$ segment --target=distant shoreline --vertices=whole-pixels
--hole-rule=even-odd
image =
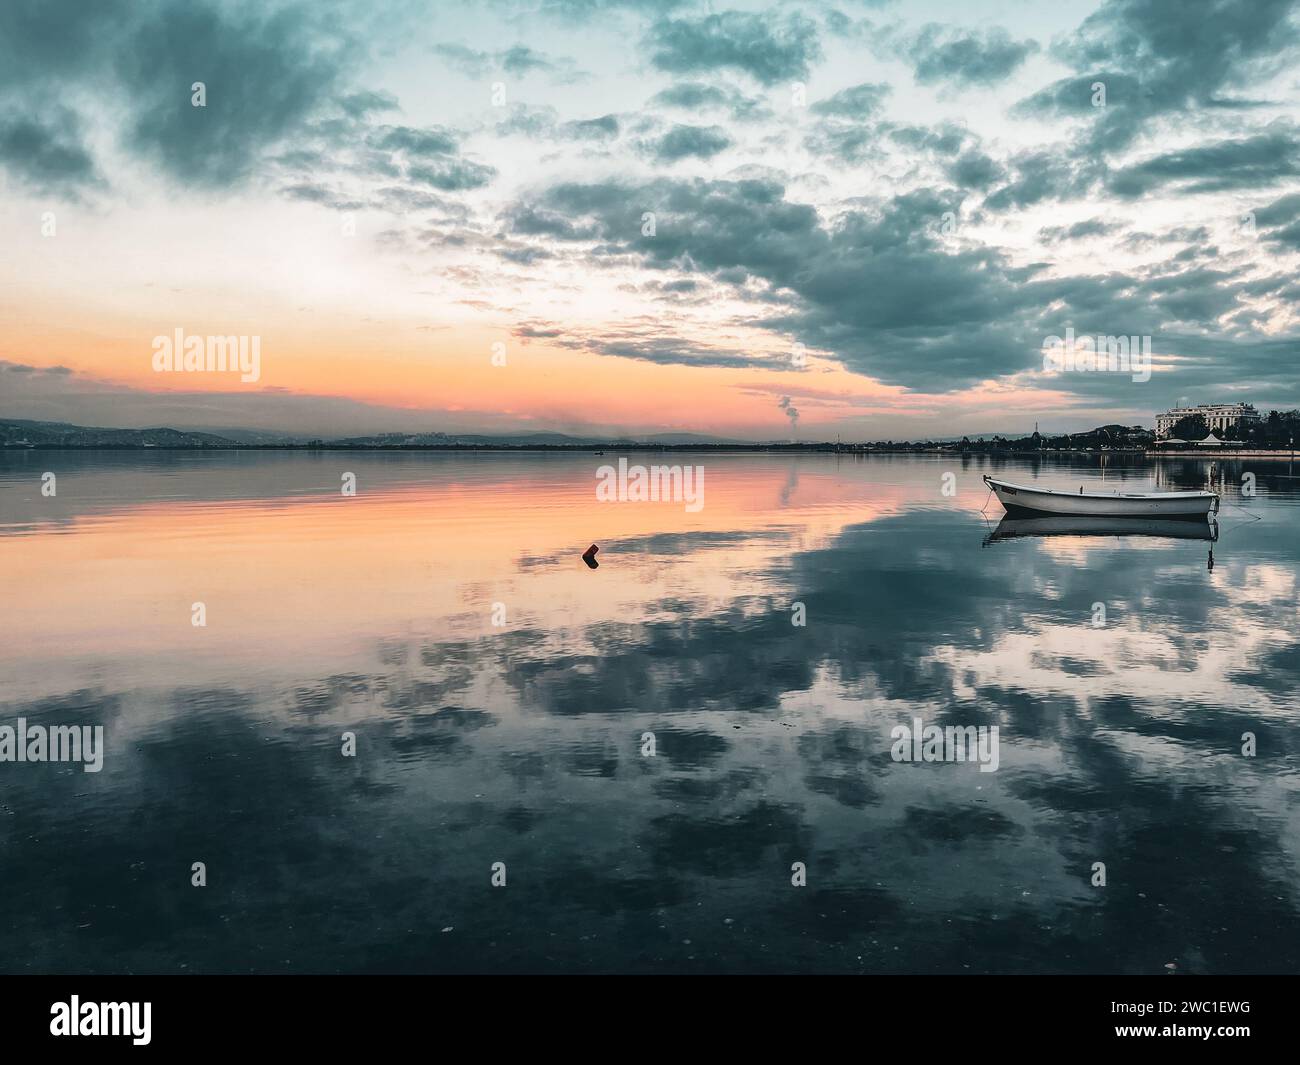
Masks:
[[[1103,425],[1084,433],[1040,434],[1007,437],[998,432],[868,441],[789,439],[743,440],[680,432],[607,437],[538,432],[499,435],[434,431],[326,436],[292,434],[234,428],[211,432],[161,426],[129,429],[0,418],[0,452],[27,450],[179,451],[334,452],[393,452],[619,454],[775,454],[1023,456],[1136,455],[1147,457],[1195,458],[1231,455],[1253,458],[1295,458],[1294,438],[1300,434],[1300,412],[1281,416],[1282,424],[1253,440],[1225,441],[1213,437],[1212,448],[1171,436],[1163,447],[1160,439],[1143,426]]]
[[[118,444],[72,445],[66,444],[0,445],[0,454],[59,451],[184,452],[230,452],[261,451],[303,453],[328,452],[410,453],[417,452],[496,453],[561,453],[617,456],[621,453],[677,453],[758,454],[808,453],[854,455],[937,455],[971,457],[986,456],[1030,458],[1036,456],[1137,456],[1147,458],[1259,458],[1293,460],[1298,453],[1293,449],[1238,449],[1230,448],[1178,450],[1133,448],[1087,449],[963,448],[938,446],[878,446],[866,444],[662,444],[622,443],[615,445],[556,444],[546,445],[439,444],[435,445],[257,444],[234,443],[215,445],[152,445]]]

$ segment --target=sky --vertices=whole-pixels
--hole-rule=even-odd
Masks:
[[[1155,413],[1184,403],[1248,401],[1265,410],[1300,406],[1300,0],[1176,0],[756,3],[667,0],[250,3],[204,0],[6,0],[0,14],[0,416],[119,427],[250,428],[326,437],[379,432],[704,433],[734,439],[875,440],[1153,423]],[[257,338],[257,380],[218,370],[158,370],[155,339],[183,335]],[[1066,334],[1149,338],[1150,374],[1060,368],[1043,350]]]

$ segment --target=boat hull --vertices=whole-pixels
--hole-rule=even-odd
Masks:
[[[1218,527],[1215,522],[1164,518],[1115,517],[1044,516],[1021,518],[1008,516],[1003,518],[988,538],[989,543],[1025,537],[1124,537],[1129,536],[1190,540],[1217,541]]]
[[[1022,517],[1063,516],[1094,517],[1134,517],[1181,520],[1205,519],[1212,511],[1217,510],[1218,495],[1207,491],[1156,493],[1135,495],[1089,493],[1073,494],[1012,484],[985,476],[986,482],[1003,505],[1009,516]]]

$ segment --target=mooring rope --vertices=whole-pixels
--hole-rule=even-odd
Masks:
[[[1221,530],[1221,534],[1236,528],[1253,523],[1262,521],[1262,515],[1255,514],[1235,503],[1228,501],[1227,505],[1234,508],[1247,515],[1246,520],[1241,521]]]

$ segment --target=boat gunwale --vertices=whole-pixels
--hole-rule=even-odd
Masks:
[[[1218,493],[1207,490],[1192,490],[1152,493],[1119,493],[1107,494],[1091,492],[1072,493],[1067,491],[1027,486],[1004,481],[987,475],[983,475],[984,482],[991,487],[995,485],[1013,489],[1019,492],[1061,497],[1069,499],[1090,498],[1101,500],[1127,499],[1136,500],[1193,499],[1218,498]]]

